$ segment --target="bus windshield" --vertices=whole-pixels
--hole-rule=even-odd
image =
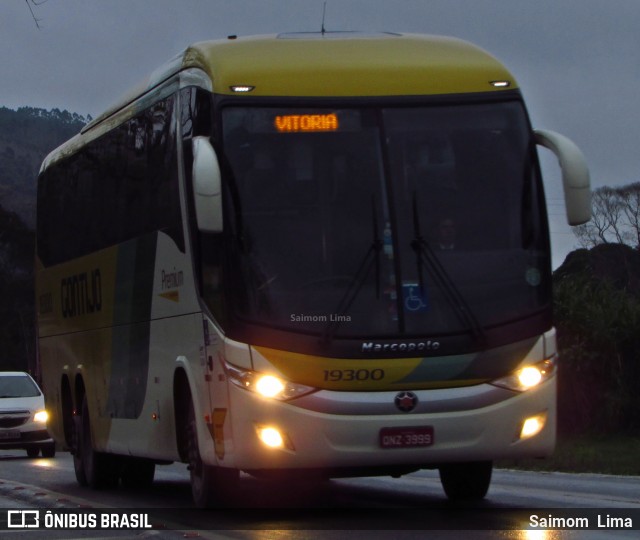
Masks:
[[[389,107],[304,108],[229,106],[222,110],[224,159],[226,166],[230,220],[233,285],[229,290],[235,318],[248,323],[299,333],[337,338],[390,337],[419,337],[473,333],[481,335],[484,329],[527,317],[550,305],[549,247],[541,183],[526,114],[520,101],[494,103]]]

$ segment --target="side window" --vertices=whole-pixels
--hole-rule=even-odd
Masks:
[[[85,146],[77,153],[48,169],[40,180],[38,191],[38,254],[45,265],[57,264],[155,231],[163,231],[175,241],[180,250],[185,251],[181,219],[177,164],[175,123],[173,117],[175,98],[169,97]]]

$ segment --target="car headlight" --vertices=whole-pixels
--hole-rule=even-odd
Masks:
[[[46,423],[48,420],[49,416],[46,410],[38,410],[34,415],[34,421],[37,422],[42,423]]]
[[[318,390],[316,388],[301,384],[291,382],[272,374],[258,372],[251,370],[239,368],[225,362],[225,368],[227,376],[232,383],[239,387],[256,393],[264,397],[284,401],[290,400]]]
[[[491,382],[492,385],[502,387],[514,391],[523,392],[539,385],[552,377],[556,371],[556,358],[552,357],[541,362],[523,367],[504,377],[502,377]]]

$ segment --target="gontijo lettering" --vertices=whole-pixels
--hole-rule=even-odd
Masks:
[[[102,307],[102,287],[100,269],[95,269],[89,272],[84,272],[61,279],[60,289],[62,314],[64,318],[76,317],[101,311]]]
[[[278,132],[302,132],[335,131],[339,128],[338,116],[334,113],[329,114],[283,115],[275,116],[274,124]]]

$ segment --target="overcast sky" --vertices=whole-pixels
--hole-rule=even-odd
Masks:
[[[640,0],[327,0],[326,30],[350,30],[412,32],[451,35],[474,42],[498,57],[513,72],[525,96],[534,127],[556,130],[570,137],[581,147],[589,163],[594,187],[602,185],[622,185],[640,179]],[[232,35],[320,30],[324,0],[49,0],[32,7],[41,28],[37,29],[25,0],[0,0],[0,105],[15,109],[21,106],[63,109],[94,117],[157,67],[193,42]],[[577,242],[564,222],[561,191],[552,159],[544,157],[543,164],[551,221],[555,267],[563,261],[565,255]]]

